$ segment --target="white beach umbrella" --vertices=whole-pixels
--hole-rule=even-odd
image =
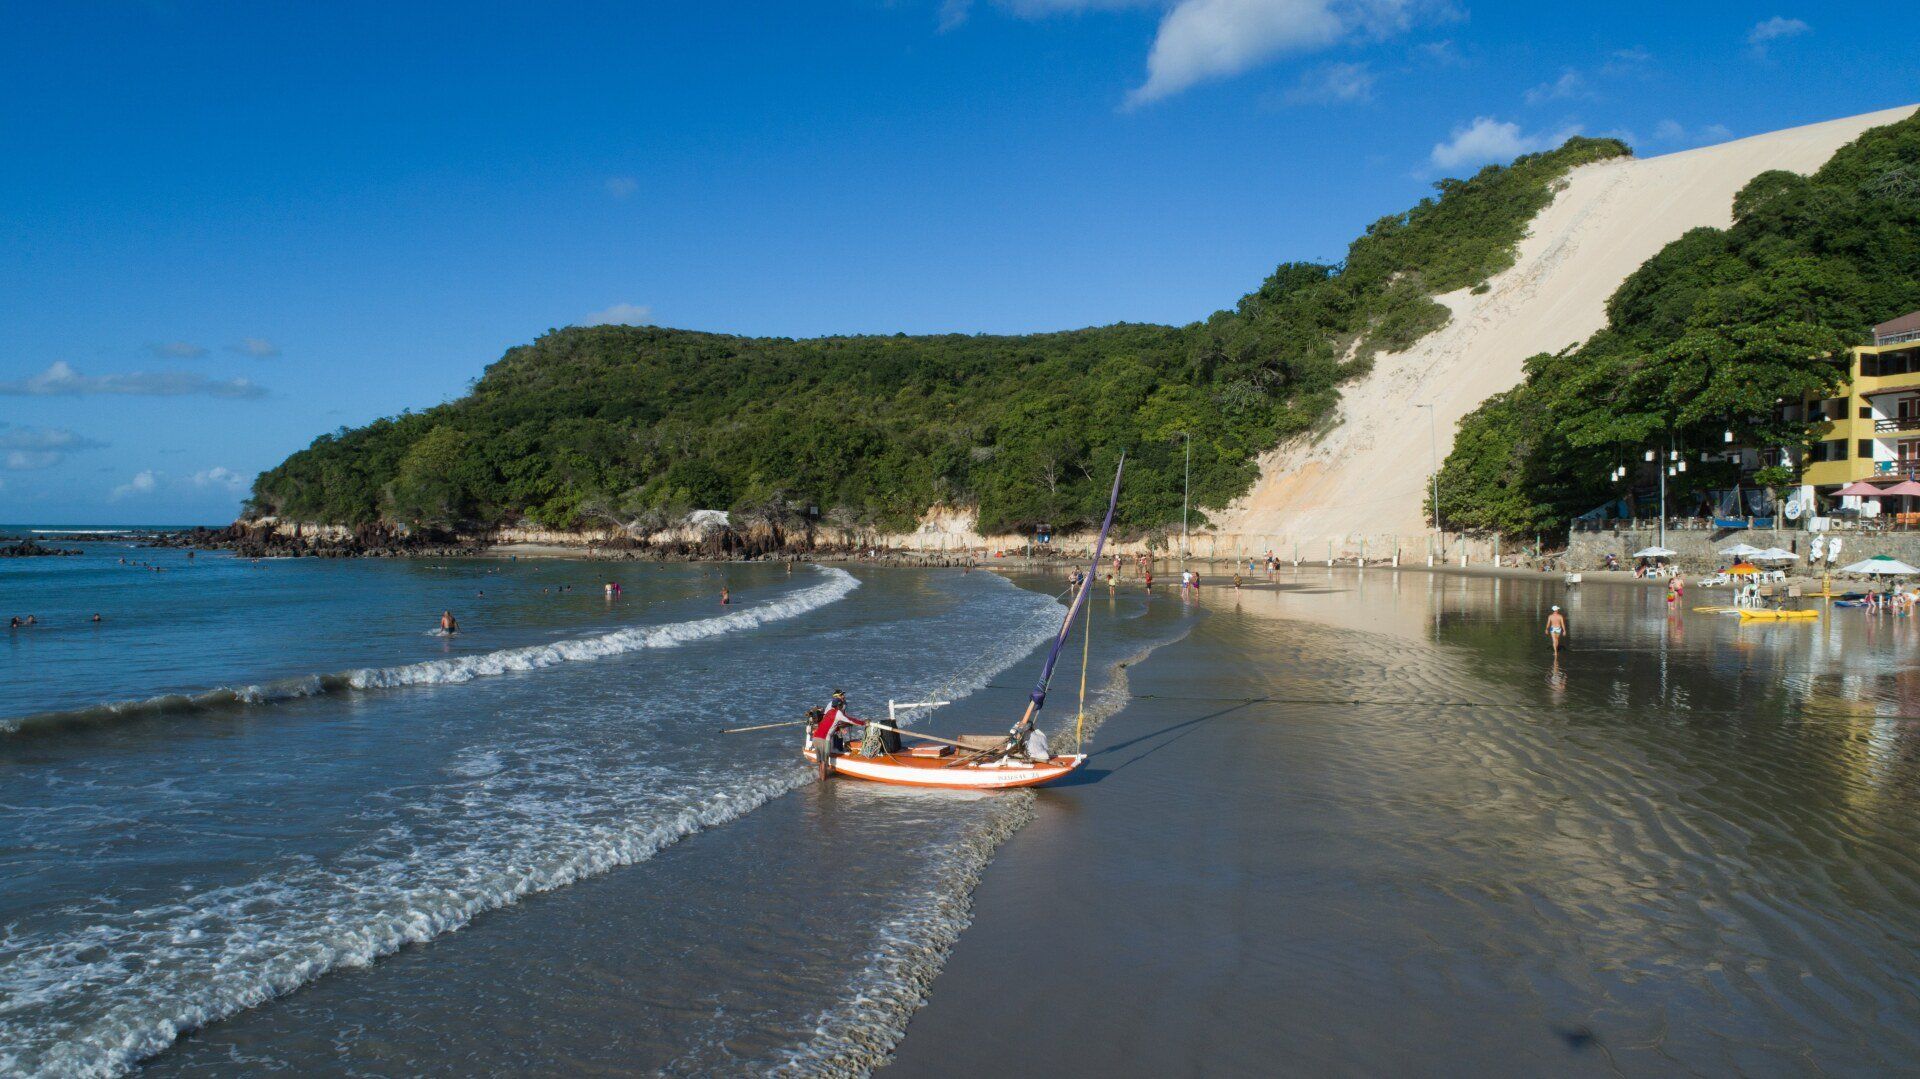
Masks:
[[[1723,555],[1736,558],[1757,556],[1763,554],[1763,550],[1746,543],[1742,542],[1722,549],[1718,552]]]
[[[1862,574],[1899,576],[1920,574],[1920,570],[1904,562],[1887,555],[1878,555],[1844,567],[1840,572]]]
[[[1650,546],[1634,553],[1629,556],[1635,558],[1661,558],[1674,556],[1676,552],[1672,550],[1657,546]]]
[[[1750,556],[1756,559],[1766,561],[1798,561],[1800,556],[1792,552],[1775,546],[1756,553]]]

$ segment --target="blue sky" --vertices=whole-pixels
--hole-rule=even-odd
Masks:
[[[1890,40],[1912,17],[1907,4],[1427,3],[1420,0],[864,0],[765,3],[498,4],[0,3],[0,522],[221,522],[232,518],[250,478],[324,431],[456,397],[504,349],[564,324],[624,320],[748,334],[1040,330],[1125,321],[1189,322],[1231,303],[1283,259],[1335,259],[1365,223],[1415,202],[1433,179],[1546,145],[1570,132],[1622,135],[1646,155],[1920,100],[1920,70]]]

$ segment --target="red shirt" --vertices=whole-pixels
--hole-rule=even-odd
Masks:
[[[864,722],[849,715],[836,706],[829,706],[820,722],[814,728],[812,736],[816,738],[827,738],[839,723],[846,723],[857,726],[865,726]]]

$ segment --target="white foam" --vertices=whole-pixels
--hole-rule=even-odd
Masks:
[[[47,934],[0,926],[0,966],[8,992],[0,1000],[0,1074],[107,1075],[121,1074],[186,1031],[281,995],[331,970],[367,965],[380,957],[460,928],[480,913],[646,858],[691,833],[731,821],[812,778],[796,758],[689,771],[680,761],[609,763],[563,738],[515,742],[510,761],[492,746],[474,747],[449,762],[457,782],[425,795],[430,802],[331,864],[294,859],[249,882],[187,894],[178,901],[129,910],[104,899],[82,925]],[[828,570],[829,580],[770,604],[696,622],[609,634],[620,647],[575,658],[683,643],[799,615],[847,595],[859,582],[841,570]],[[1042,601],[1003,636],[989,658],[940,681],[939,696],[956,700],[983,687],[1049,636],[1059,605]],[[983,836],[953,868],[958,880],[934,892],[966,891],[998,836]],[[872,979],[890,983],[896,976],[897,957],[878,960]],[[388,669],[405,673],[458,660]],[[433,836],[415,831],[421,820],[434,821]],[[461,681],[492,671],[468,670]]]
[[[759,605],[742,606],[725,615],[652,627],[635,627],[589,637],[391,667],[357,669],[338,674],[300,676],[272,682],[220,688],[191,694],[173,694],[0,720],[0,735],[239,705],[258,705],[318,695],[342,689],[362,690],[463,683],[486,676],[529,671],[654,648],[672,647],[786,620],[838,601],[859,587],[859,580],[842,569],[822,566],[823,582]]]
[[[463,683],[480,677],[535,670],[564,663],[599,658],[653,648],[671,647],[795,617],[843,598],[859,586],[859,580],[842,569],[826,567],[827,580],[767,604],[739,609],[722,616],[660,626],[625,629],[597,636],[386,668],[367,668],[347,673],[348,685],[360,689]]]

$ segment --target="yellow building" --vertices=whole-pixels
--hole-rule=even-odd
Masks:
[[[1856,481],[1881,479],[1889,481],[1920,476],[1920,311],[1873,327],[1873,344],[1850,349],[1848,383],[1843,396],[1809,403],[1810,417],[1824,415],[1828,424],[1802,471],[1802,482],[1830,495],[1833,488]]]

